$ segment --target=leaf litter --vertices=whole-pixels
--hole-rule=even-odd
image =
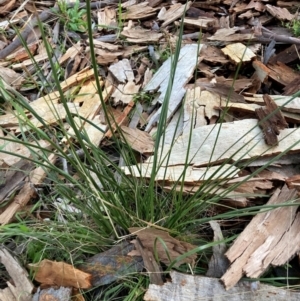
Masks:
[[[0,194],[0,224],[4,226],[14,222],[17,214],[25,208],[33,208],[37,197],[36,191],[46,178],[47,169],[30,165],[26,159],[32,155],[26,145],[2,139],[32,133],[30,124],[42,130],[62,123],[67,130],[65,137],[56,137],[68,153],[68,141],[76,142],[75,132],[68,124],[68,111],[79,116],[73,118],[77,128],[88,135],[89,142],[102,149],[112,143],[113,131],[121,131],[120,141],[124,141],[142,158],[139,166],[122,166],[127,177],[149,177],[154,153],[154,139],[166,94],[180,26],[183,22],[182,41],[168,106],[165,142],[172,141],[176,138],[174,145],[161,145],[162,151],[170,154],[169,160],[162,163],[155,180],[162,190],[178,190],[190,195],[202,189],[204,193],[219,194],[231,187],[220,202],[234,207],[247,208],[261,202],[260,196],[267,194],[271,197],[267,204],[281,203],[296,204],[299,187],[299,169],[293,164],[292,155],[300,152],[299,138],[300,108],[299,92],[300,74],[298,70],[300,39],[296,36],[299,16],[297,2],[271,1],[201,1],[184,3],[152,0],[139,3],[135,1],[119,2],[112,0],[91,2],[95,28],[92,46],[87,38],[84,15],[86,4],[69,1],[63,4],[53,1],[25,2],[20,7],[15,0],[8,0],[1,3],[0,82],[1,97],[0,134],[1,143],[0,160],[1,167]],[[244,276],[259,278],[270,266],[282,266],[299,252],[299,218],[296,206],[279,208],[269,213],[257,214],[225,254],[229,264],[221,279],[226,289],[233,288],[240,294],[245,288],[235,284]],[[140,262],[144,260],[144,265],[148,273],[162,273],[160,262],[167,265],[173,260],[196,247],[171,237],[167,231],[153,228],[129,228],[137,237],[135,244],[117,246],[87,260],[82,267],[93,280],[94,285],[103,285],[134,272],[141,272]],[[5,266],[14,284],[8,282],[8,287],[0,290],[3,296],[17,295],[19,289],[28,294],[21,300],[26,300],[33,291],[33,285],[21,288],[11,268],[19,264],[10,259]],[[52,70],[38,23],[45,23],[53,35],[46,35],[47,44],[52,48],[52,59],[59,69]],[[94,71],[91,67],[91,47],[94,47],[103,98],[101,103]],[[23,99],[24,103],[38,112],[35,117],[27,110],[22,116],[13,101],[15,97]],[[161,296],[157,296],[156,287],[151,285],[144,300],[163,300],[164,294],[159,288]],[[64,105],[52,76],[52,72],[59,72],[60,86],[68,102]],[[189,281],[189,276],[171,271],[172,283],[179,277],[181,282]],[[176,263],[193,263],[197,256],[193,254]],[[222,293],[227,300],[235,300],[225,294],[224,286],[219,286],[213,294]],[[46,141],[34,141],[51,152],[52,146]],[[206,192],[201,183],[219,181]],[[75,19],[63,20],[60,16],[70,10]],[[0,258],[2,263],[9,254],[2,245]],[[90,285],[78,286],[78,276],[67,286],[84,288]],[[154,286],[167,279],[149,277]],[[140,112],[133,123],[132,111],[139,107]],[[284,248],[291,236],[294,240],[289,251]],[[45,271],[54,278],[59,268]],[[259,168],[269,161],[270,165],[262,173]],[[54,152],[48,159],[53,163],[58,159]],[[254,243],[248,246],[244,243],[251,235]],[[136,245],[135,260],[128,255]],[[105,110],[110,111],[111,121],[105,118]],[[37,274],[34,279],[43,284],[46,276],[39,279]],[[250,159],[251,163],[244,169],[241,164]],[[80,271],[69,265],[70,274]],[[157,239],[161,243],[159,249],[153,249]],[[284,152],[286,161],[275,157]],[[66,285],[56,281],[47,285]],[[191,134],[191,152],[187,152]],[[47,261],[50,265],[65,264]],[[202,297],[209,297],[208,289]],[[181,174],[188,172],[183,181]],[[114,262],[108,258],[116,255]],[[20,30],[20,35],[16,35],[16,28]],[[198,281],[207,281],[201,276]],[[273,294],[282,294],[281,289]]]

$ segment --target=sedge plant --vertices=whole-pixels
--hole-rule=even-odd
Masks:
[[[192,254],[199,254],[202,260],[209,259],[212,246],[218,243],[202,235],[209,220],[227,220],[254,215],[263,210],[273,210],[275,206],[259,206],[238,209],[223,205],[221,201],[238,186],[256,175],[294,147],[294,145],[288,145],[286,151],[273,158],[266,164],[251,174],[244,180],[218,192],[219,184],[226,184],[226,180],[210,180],[214,175],[207,179],[194,194],[186,195],[184,185],[187,169],[192,159],[190,151],[193,132],[191,125],[184,162],[185,168],[168,191],[163,190],[164,183],[157,184],[156,176],[162,166],[168,166],[177,137],[175,129],[172,143],[166,147],[165,142],[168,108],[181,46],[183,30],[183,22],[181,22],[177,44],[171,56],[171,69],[166,96],[163,102],[155,136],[155,145],[149,180],[142,177],[127,177],[118,163],[121,156],[125,166],[136,166],[141,174],[140,161],[118,128],[114,130],[114,118],[107,106],[103,97],[103,89],[97,75],[95,81],[104,114],[108,123],[107,127],[113,134],[109,150],[94,145],[82,125],[88,123],[102,132],[100,127],[70,110],[67,99],[61,86],[61,80],[56,72],[52,72],[52,80],[66,112],[66,120],[72,132],[68,130],[61,120],[54,127],[47,124],[19,92],[6,88],[4,83],[0,84],[1,97],[13,107],[19,121],[20,135],[16,136],[3,129],[5,135],[2,139],[0,150],[3,154],[13,155],[4,147],[9,143],[18,143],[30,150],[30,158],[19,156],[22,160],[30,160],[34,166],[42,168],[47,176],[36,192],[38,197],[28,215],[18,214],[13,222],[0,228],[1,242],[8,247],[18,246],[20,257],[25,264],[38,262],[44,259],[70,262],[76,266],[91,256],[109,248],[129,236],[128,227],[158,227],[167,231],[173,236],[192,243],[198,247],[172,261],[165,271],[167,272],[181,260]],[[142,274],[132,274],[97,291],[90,291],[86,293],[89,300],[142,300],[143,295],[149,284],[148,277]],[[221,163],[217,172],[230,162],[241,169],[245,169],[252,160],[246,160],[248,141],[228,159]],[[93,31],[90,1],[86,1],[86,9],[87,21],[86,25],[91,51],[91,64],[96,75],[99,67],[96,61],[93,44]],[[42,37],[49,59],[50,66],[54,71],[57,66],[53,56],[53,51],[41,26]],[[225,212],[208,216],[207,211],[213,206],[222,206]],[[39,221],[32,217],[36,211],[47,212],[49,218]],[[211,127],[211,133],[215,130],[222,131],[222,123],[227,110],[223,111],[218,124]],[[193,267],[181,267],[181,271],[199,271],[205,262]],[[37,126],[28,117],[28,111],[42,126]],[[237,233],[233,233],[224,240],[227,244],[235,238]],[[58,115],[53,104],[49,100],[49,111]],[[212,159],[217,145],[219,133],[212,148]],[[48,144],[47,148],[43,146],[42,140]],[[232,163],[232,157],[240,157]],[[290,101],[299,96],[294,94]],[[197,116],[192,116],[191,124]],[[199,153],[204,145],[199,145]],[[224,149],[225,154],[229,149]],[[136,99],[142,98],[137,95]]]

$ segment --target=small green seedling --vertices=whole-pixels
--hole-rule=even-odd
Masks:
[[[87,23],[85,20],[86,10],[84,9],[80,9],[79,5],[79,1],[76,1],[76,2],[73,7],[69,8],[68,7],[66,2],[61,0],[58,4],[61,12],[60,20],[65,26],[66,30],[71,30],[79,32],[85,32],[87,28]]]

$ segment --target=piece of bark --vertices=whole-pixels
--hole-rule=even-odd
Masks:
[[[170,94],[167,117],[168,122],[179,106],[186,91],[184,87],[185,85],[192,76],[198,61],[198,55],[201,50],[202,45],[193,44],[189,44],[181,48],[174,76],[174,80]],[[166,94],[168,90],[169,82],[174,56],[166,60],[150,81],[144,89],[144,91],[153,93],[158,91],[159,95],[156,99],[157,103],[162,103],[165,99]],[[146,126],[145,131],[150,131],[153,126],[159,119],[161,112],[161,107],[151,118]]]
[[[126,12],[122,13],[122,19],[129,20],[139,20],[143,19],[148,18],[155,15],[158,8],[151,7],[147,1],[140,3],[128,7]]]
[[[12,166],[14,165],[22,159],[21,157],[26,158],[32,158],[32,153],[30,149],[20,142],[18,142],[16,137],[12,136],[11,138],[12,140],[16,139],[16,142],[5,142],[4,139],[2,144],[0,144],[2,152],[0,152],[0,166],[3,167]],[[49,142],[45,140],[39,140],[38,143],[34,142],[32,142],[32,148],[34,148],[35,144],[37,147],[37,145],[42,149],[47,150],[51,149],[51,146]],[[37,153],[41,153],[41,151],[40,151],[36,148]]]
[[[143,271],[144,266],[143,262],[142,257],[137,255],[131,256],[129,254],[134,248],[134,244],[130,243],[124,239],[122,242],[103,252],[95,255],[91,257],[84,263],[79,266],[80,269],[92,275],[92,285],[95,287],[106,285],[116,281],[120,280],[129,275]]]
[[[258,108],[254,109],[259,121],[259,125],[263,132],[265,141],[267,145],[273,146],[278,145],[278,140],[277,136],[279,135],[279,131],[276,126],[276,124],[272,123],[268,118],[268,117],[270,113],[268,110],[264,110],[264,108]]]
[[[153,154],[154,150],[154,141],[150,134],[149,134],[138,129],[135,129],[124,126],[121,126],[122,136],[121,134],[121,139],[134,150],[140,153],[141,154],[148,155]]]
[[[265,141],[267,145],[273,146],[278,144],[278,140],[277,136],[279,135],[281,129],[287,128],[288,126],[281,112],[278,107],[274,101],[268,94],[262,95],[266,105],[264,108],[258,108],[254,110],[257,115],[259,120],[259,125],[263,132]]]
[[[11,280],[7,282],[8,287],[5,289],[0,289],[0,300],[6,301],[13,301],[17,300],[22,301],[31,301],[32,297],[31,294],[34,288],[34,286],[30,280],[29,281],[29,276],[26,270],[20,266],[19,262],[5,249],[1,247],[0,252],[0,260],[1,264],[3,264],[11,279]]]
[[[72,114],[76,114],[79,108],[79,104],[69,102],[65,104],[53,104],[53,105],[49,103],[47,108],[41,108],[36,110],[35,112],[39,118],[33,116],[27,120],[27,118],[19,117],[19,126],[15,128],[16,133],[26,132],[34,128],[39,128],[61,122],[66,119],[67,115],[67,110]],[[66,110],[65,105],[69,108]],[[30,122],[30,126],[26,125]]]
[[[108,68],[108,69],[117,80],[121,83],[125,83],[129,81],[134,81],[134,74],[132,68],[128,59],[124,59],[112,65]]]
[[[154,30],[150,30],[139,28],[134,28],[132,29],[128,29],[121,31],[121,35],[125,37],[128,42],[139,44],[140,43],[157,43],[163,36],[163,34],[155,31]]]
[[[292,95],[296,93],[300,90],[300,77],[295,79],[294,80],[285,86],[283,90],[284,90],[284,95]]]
[[[234,43],[228,45],[224,48],[221,49],[223,53],[229,57],[235,64],[240,64],[241,62],[246,63],[244,62],[249,62],[254,58],[256,57],[255,53],[252,51],[247,47],[241,43]]]
[[[196,168],[196,167],[180,165],[176,166],[160,167],[155,176],[155,181],[163,183],[172,183],[183,182],[187,185],[196,185],[208,181],[235,178],[240,170],[235,167],[228,164],[224,164],[223,166],[212,166],[208,168]],[[132,177],[150,179],[151,177],[153,167],[152,164],[146,163],[142,163],[137,166],[128,166],[123,168],[125,174]]]
[[[208,40],[214,41],[231,42],[244,42],[249,40],[253,40],[254,36],[253,37],[253,33],[237,33],[240,29],[237,27],[233,28],[224,28],[218,29],[214,35],[209,37]]]
[[[300,175],[298,174],[293,176],[292,176],[286,179],[286,183],[290,190],[291,189],[296,189],[298,192],[300,189]]]
[[[270,59],[270,63],[274,64],[278,61],[283,62],[281,63],[287,64],[291,63],[299,59],[300,45],[291,45],[291,46],[284,50],[280,52],[276,55],[274,56]]]
[[[225,64],[229,63],[229,59],[227,59],[223,52],[218,48],[213,46],[205,45],[204,44],[204,48],[202,52],[201,53],[201,57],[203,57],[203,61],[205,62],[209,62],[213,64],[222,63],[220,64]]]
[[[9,169],[6,169],[0,170],[0,205],[4,200],[6,198],[15,191],[23,187],[24,183],[25,185],[24,179],[28,174],[33,167],[33,163],[23,159]]]
[[[111,27],[113,31],[113,28],[117,26],[116,13],[116,12],[115,8],[109,7],[105,7],[104,9],[97,12],[98,26],[98,31],[101,31],[106,30],[110,31],[110,29]]]
[[[57,301],[62,300],[64,301],[71,300],[72,292],[72,288],[68,287],[59,287],[58,289],[54,288],[49,288],[40,290],[40,288],[33,296],[32,301]]]
[[[275,6],[273,6],[269,4],[267,4],[266,7],[267,11],[273,16],[279,20],[282,21],[290,21],[294,19],[295,17],[295,15],[292,15],[286,8],[282,8]]]
[[[158,17],[159,20],[164,21],[161,27],[165,27],[181,17],[191,6],[192,2],[190,1],[189,0],[186,4],[176,3],[171,5],[169,9],[167,10],[164,8],[159,12]]]
[[[175,271],[170,271],[171,280],[161,286],[150,284],[148,289],[144,297],[144,301],[198,301],[202,300],[219,301],[264,301],[268,300],[277,301],[298,301],[300,297],[300,292],[289,290],[255,282],[241,281],[229,291],[226,291],[223,286],[217,278],[212,278],[201,276],[196,276],[179,273]]]
[[[197,99],[199,99],[201,95],[201,88],[199,87],[195,87],[197,88],[187,90],[183,105],[184,105],[183,120],[183,133],[186,134],[190,133],[192,127],[193,128],[197,128],[203,125],[204,125],[208,124],[205,118],[205,107],[204,105],[202,106],[197,103]]]
[[[113,118],[113,122],[111,122],[111,128],[105,133],[105,137],[110,138],[111,138],[113,134],[112,131],[115,131],[118,125],[120,127],[126,119],[131,111],[135,104],[134,101],[130,101],[123,111],[122,113],[117,116]]]
[[[228,159],[235,161],[244,161],[261,156],[268,156],[278,154],[284,152],[289,147],[293,146],[290,151],[300,152],[299,135],[299,129],[285,129],[280,132],[279,138],[280,142],[278,146],[274,147],[270,147],[265,144],[261,130],[257,125],[257,120],[253,119],[246,119],[244,120],[220,124],[203,126],[193,130],[191,136],[188,134],[179,137],[172,147],[164,147],[161,151],[161,158],[168,157],[168,166],[185,164],[186,161],[192,166],[205,166],[209,164],[223,162]],[[152,156],[145,161],[148,163],[154,161]],[[161,162],[161,166],[165,166],[166,162]]]
[[[165,131],[164,137],[165,138],[160,140],[160,144],[171,145],[182,133],[184,125],[183,124],[183,114],[181,113],[179,109],[173,116],[168,125]],[[198,114],[198,116],[200,120],[200,116]],[[155,128],[152,129],[155,131]]]
[[[19,192],[14,198],[12,202],[7,206],[4,212],[0,214],[0,225],[5,225],[9,223],[13,218],[16,212],[23,208],[36,194],[36,190],[34,188],[31,184],[27,182],[22,188]]]
[[[185,26],[190,27],[188,26],[192,26],[194,28],[198,28],[205,29],[213,26],[216,21],[214,18],[204,18],[206,17],[198,18],[197,19],[185,17],[183,22]]]
[[[297,190],[289,190],[285,185],[281,190],[277,189],[267,204],[271,206],[290,202],[291,206],[282,206],[267,212],[261,212],[256,215],[245,229],[239,236],[226,254],[225,254],[231,263],[230,267],[221,279],[225,286],[226,290],[232,288],[240,279],[244,274],[248,277],[257,278],[271,265],[284,265],[295,253],[299,251],[299,243],[300,237],[298,229],[300,221],[300,217],[297,213],[298,204],[295,200],[297,194]],[[294,239],[291,244],[291,237]]]
[[[175,187],[173,185],[164,185],[163,187],[165,191],[173,192],[175,188],[175,190],[186,195],[191,195],[199,193],[199,189],[203,189],[200,191],[207,194],[207,195],[215,197],[217,195],[220,200],[220,203],[229,206],[236,208],[244,208],[249,206],[249,201],[242,193],[235,191],[229,191],[220,185],[216,186],[213,182],[213,187],[206,184],[208,186],[205,188],[203,188],[203,185],[184,185],[180,184]]]
[[[267,68],[268,67],[270,71],[269,73],[269,77],[276,82],[281,84],[281,85],[285,86],[289,84],[295,80],[300,78],[300,74],[298,73],[293,69],[278,61],[277,63],[271,64],[272,63],[267,64]]]

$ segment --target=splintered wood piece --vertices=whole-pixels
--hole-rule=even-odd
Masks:
[[[0,75],[1,79],[5,81],[5,83],[17,89],[20,88],[20,87],[24,81],[25,80],[24,77],[19,74],[13,70],[12,69],[0,66]]]
[[[273,146],[278,145],[278,140],[277,136],[279,135],[279,131],[276,126],[268,117],[270,113],[266,108],[258,108],[254,110],[259,120],[259,125],[263,132],[265,141],[267,145]]]
[[[121,126],[122,134],[121,138],[123,141],[123,136],[128,145],[134,150],[142,154],[147,155],[153,154],[154,148],[154,143],[153,139],[150,134],[147,133],[138,129],[130,128],[125,126]]]
[[[228,192],[228,189],[225,189],[225,188],[218,185],[217,187],[215,183],[213,183],[212,186],[208,186],[207,188],[202,189],[204,187],[200,185],[183,185],[183,186],[180,184],[175,187],[175,190],[186,195],[192,195],[198,192],[201,187],[202,192],[208,194],[206,195],[214,196],[219,195],[217,196],[223,195],[222,200],[222,204],[234,207],[235,208],[244,208],[248,206],[249,206],[249,202],[247,198],[242,195],[244,194],[236,191],[232,191]],[[163,187],[165,191],[174,191],[174,185],[164,185]]]
[[[201,54],[201,58],[203,58],[203,61],[212,63],[214,64],[218,63],[225,64],[229,63],[229,61],[224,54],[219,48],[212,46],[204,45],[205,48],[202,50]]]
[[[42,53],[37,55],[35,55],[32,60],[32,58],[27,59],[20,63],[16,64],[14,64],[11,66],[13,70],[17,70],[24,69],[25,67],[29,68],[28,67],[33,65],[33,59],[37,64],[40,63],[45,62],[49,60],[48,54],[46,53]]]
[[[97,40],[94,39],[93,41],[94,47],[99,48],[100,48],[110,51],[118,51],[120,47],[119,45],[115,45],[108,43]],[[86,42],[89,43],[89,41],[87,38]]]
[[[164,167],[160,167],[155,176],[155,181],[166,183],[175,183],[179,181],[182,182],[183,180],[185,185],[196,185],[204,182],[205,181],[212,181],[218,179],[226,179],[235,178],[240,170],[238,168],[228,164],[224,164],[223,166],[212,166],[208,168],[198,168],[190,166],[187,167],[183,165]],[[124,172],[126,175],[138,178],[146,178],[150,179],[151,177],[153,167],[152,164],[142,163],[137,166],[129,166],[123,167]]]
[[[297,212],[299,203],[295,201],[297,194],[297,190],[290,190],[285,186],[281,189],[277,189],[266,205],[271,206],[286,203],[291,203],[291,206],[281,206],[270,211],[257,214],[245,229],[239,236],[226,254],[225,254],[231,263],[231,265],[221,279],[225,286],[226,290],[232,288],[240,279],[244,274],[248,277],[257,278],[271,265],[282,265],[288,261],[300,248],[300,236],[299,232],[300,216]]]
[[[111,28],[109,27],[116,27],[117,25],[116,14],[116,10],[115,8],[105,7],[104,10],[100,11],[97,12],[98,24],[98,31],[108,30]]]
[[[114,104],[120,104],[120,103],[125,105],[131,103],[129,102],[133,101],[134,96],[138,93],[141,85],[136,85],[133,81],[129,81],[125,84],[122,84],[118,85],[117,90],[116,88],[112,96]]]
[[[171,118],[179,106],[186,91],[184,87],[185,85],[191,77],[194,71],[198,61],[198,55],[200,52],[203,44],[189,44],[181,48],[176,69],[175,71],[173,84],[169,99],[169,103],[167,117],[167,122]],[[165,99],[168,88],[170,75],[172,68],[172,63],[174,59],[174,56],[163,63],[163,64],[143,90],[149,92],[156,92],[158,89],[159,95],[157,101],[161,104]],[[161,107],[151,118],[148,123],[146,127],[145,131],[149,131],[158,120],[161,113]]]
[[[295,19],[295,15],[292,15],[286,8],[282,8],[270,5],[271,4],[268,4],[265,6],[267,10],[270,14],[276,18],[281,21],[290,21],[294,19]]]
[[[2,151],[10,152],[12,154],[3,153],[5,152],[0,152],[0,166],[3,167],[12,166],[14,165],[22,159],[21,157],[26,158],[32,158],[32,153],[30,149],[23,144],[22,143],[14,142],[8,142],[3,141],[3,142],[0,146]],[[39,140],[38,143],[34,142],[31,142],[31,148],[34,148],[34,145],[38,145],[40,149],[46,150],[51,148],[51,144],[45,140]],[[35,152],[39,153],[39,151],[37,147]],[[11,137],[12,140],[15,137]]]
[[[184,24],[188,26],[192,26],[198,28],[208,28],[214,24],[217,21],[213,18],[202,17],[197,19],[191,18],[186,17],[185,19],[184,17]]]
[[[185,4],[177,3],[176,3],[172,5],[171,6],[168,10],[163,12],[161,10],[160,13],[158,15],[158,19],[165,22],[160,26],[165,27],[181,17],[184,13],[186,11],[191,7],[192,2],[190,1]]]
[[[16,300],[23,301],[29,301],[33,299],[31,294],[34,288],[34,286],[30,280],[29,281],[29,276],[26,270],[20,266],[19,262],[4,248],[0,248],[0,260],[1,264],[3,264],[11,279],[7,283],[8,287],[5,289],[0,289],[0,300],[5,301],[12,301]]]
[[[82,105],[79,109],[77,113],[80,117],[75,117],[73,121],[77,124],[77,128],[84,132],[89,138],[91,143],[92,143],[96,146],[98,146],[103,137],[105,132],[107,128],[107,124],[102,124],[99,116],[97,115],[101,112],[102,104],[101,99],[98,92],[95,81],[92,81],[79,92],[80,101],[84,101]],[[104,87],[102,91],[102,97],[104,102],[106,103],[110,96],[113,90],[113,86],[109,85],[111,86]],[[68,135],[75,135],[74,129],[70,128],[68,131]],[[96,126],[100,127],[104,132],[99,131]],[[87,122],[83,119],[87,119],[91,122]],[[103,82],[100,82],[101,86],[103,86]]]
[[[219,106],[221,100],[219,95],[215,93],[212,93],[208,91],[203,91],[202,89],[200,97],[197,99],[195,101],[198,106],[204,106],[205,117],[210,121],[214,118],[219,117],[219,111],[213,108],[216,106]]]
[[[278,61],[283,62],[281,63],[287,64],[291,63],[299,59],[300,45],[296,45],[294,44],[270,58],[270,63],[275,63]]]
[[[16,212],[23,208],[36,194],[36,190],[34,188],[32,184],[27,182],[22,188],[19,193],[15,196],[12,202],[7,206],[5,210],[0,216],[0,225],[5,225],[9,223],[13,218]]]
[[[238,41],[236,42],[243,41],[253,40],[254,36],[253,33],[247,33],[243,34],[237,33],[236,32],[240,30],[238,27],[233,27],[235,28],[224,28],[218,29],[214,35],[210,37],[208,37],[208,40],[217,41],[227,42],[231,42]]]
[[[46,301],[54,300],[52,301],[61,300],[71,300],[72,294],[72,288],[70,287],[61,287],[57,288],[50,288],[39,290],[35,293],[32,299],[33,300]],[[78,295],[76,295],[76,301],[82,301],[82,299],[78,299]]]
[[[39,185],[43,184],[43,182],[46,176],[47,176],[47,172],[44,166],[40,166],[31,171],[29,178],[30,178],[30,183],[34,185]],[[58,156],[55,154],[50,154],[47,160],[47,164],[52,164],[54,165],[56,161]]]
[[[170,236],[168,232],[160,230],[153,228],[145,228],[133,227],[128,229],[130,233],[137,236],[140,240],[144,248],[149,249],[152,253],[156,252],[160,261],[168,265],[174,260],[181,255],[194,249],[196,246],[186,242],[178,240]],[[189,263],[193,265],[197,255],[193,254],[177,262],[175,265],[177,267],[184,263]],[[161,243],[160,239],[164,241],[165,246]]]
[[[119,57],[123,56],[124,52],[122,51],[116,51],[114,52],[110,50],[101,49],[99,48],[95,48],[94,50],[96,54],[97,58],[97,63],[99,64],[106,65],[110,63],[112,63]]]
[[[279,129],[283,129],[289,127],[283,116],[281,112],[274,101],[268,94],[262,95],[266,105],[264,108],[258,108],[254,110],[259,120],[259,125],[263,132],[265,140],[267,145],[277,145],[278,141]]]
[[[295,80],[300,78],[300,77],[299,73],[295,72],[295,70],[282,63],[278,61],[277,63],[271,64],[272,63],[267,64],[267,66],[270,70],[269,75],[270,78],[284,86],[288,85],[289,84]]]
[[[19,133],[23,131],[27,131],[31,129],[34,127],[39,128],[44,126],[45,123],[45,125],[54,124],[65,119],[67,115],[67,112],[63,104],[49,104],[48,108],[45,108],[37,109],[36,112],[39,116],[39,117],[43,119],[42,123],[38,118],[34,117],[30,118],[29,120],[25,120],[21,117],[19,117],[19,123],[21,124],[20,126],[16,128],[16,133]],[[79,108],[79,105],[74,103],[66,103],[66,107],[67,106],[70,113],[72,113],[76,114]],[[30,123],[30,126],[26,124]]]
[[[35,280],[45,285],[56,286],[62,286],[79,288],[86,289],[91,287],[91,274],[89,274],[77,269],[73,266],[69,264],[62,262],[56,262],[48,260],[43,260],[39,263],[35,264],[29,264],[29,267],[36,272],[35,275]]]
[[[73,59],[79,54],[81,50],[81,45],[80,47],[81,41],[78,41],[78,42],[69,48],[67,49],[66,53],[61,56],[58,61],[61,66],[63,64],[68,61],[66,60]]]
[[[131,111],[135,104],[133,101],[130,101],[121,114],[115,118],[114,119],[113,123],[110,125],[112,125],[112,129],[114,132],[117,127],[118,126],[120,127],[124,121],[128,116],[128,115]],[[111,129],[106,132],[105,137],[110,138],[112,137],[112,134]]]
[[[128,59],[124,59],[112,65],[108,68],[112,74],[120,83],[124,83],[130,81],[134,81],[134,74],[132,68]]]
[[[31,55],[34,56],[37,51],[38,47],[39,41],[37,41],[27,46],[28,49],[23,48],[11,54],[6,57],[6,60],[12,62],[20,62],[25,60],[30,59]]]
[[[207,125],[207,122],[205,118],[205,107],[197,104],[197,100],[200,98],[201,94],[201,88],[199,87],[195,87],[197,88],[187,90],[184,102],[183,125],[183,133],[186,134],[190,133],[191,128],[195,128],[199,127],[203,125]]]
[[[256,119],[246,119],[239,121],[231,122],[220,124],[203,126],[193,130],[190,137],[189,134],[179,137],[172,147],[163,147],[161,151],[161,158],[168,158],[168,166],[177,165],[183,165],[188,161],[190,165],[197,166],[205,166],[208,164],[224,162],[225,160],[230,159],[233,161],[245,161],[252,158],[268,156],[278,154],[286,151],[287,147],[293,146],[290,151],[299,152],[300,148],[299,134],[300,129],[285,129],[281,131],[279,136],[280,144],[275,147],[267,146],[264,141],[262,132],[258,126]],[[154,160],[152,156],[145,161],[150,163]],[[162,166],[165,166],[166,162],[161,162]]]
[[[121,34],[125,37],[128,42],[135,43],[155,43],[159,41],[163,36],[163,34],[155,31],[154,30],[150,30],[139,28],[134,28],[132,29],[127,29],[122,31]]]
[[[150,284],[148,289],[144,297],[144,301],[181,301],[185,300],[194,301],[206,300],[215,301],[253,301],[251,300],[262,301],[268,300],[277,301],[283,301],[287,300],[292,301],[298,301],[300,297],[300,293],[299,292],[264,284],[257,282],[241,281],[229,291],[226,291],[223,286],[217,278],[213,278],[179,273],[174,270],[170,272],[171,280],[166,282],[163,286],[160,285]]]
[[[139,20],[147,18],[155,15],[158,8],[156,8],[149,6],[149,2],[147,1],[146,1],[127,7],[127,11],[123,13],[121,17],[126,20]]]
[[[107,124],[103,124],[102,120],[100,115],[96,115],[93,119],[90,120],[90,122],[85,122],[83,129],[83,132],[87,135],[90,143],[89,143],[88,142],[87,147],[89,147],[89,144],[91,143],[96,146],[98,147],[101,141],[104,137],[108,127]]]
[[[276,112],[268,119],[270,119],[272,123],[276,124],[276,125],[279,129],[283,129],[288,127],[288,125],[280,110],[277,105],[274,101],[268,94],[264,94],[263,97],[266,107],[270,113],[272,112]]]
[[[274,101],[279,108],[280,106],[280,110],[287,112],[296,113],[300,113],[300,97],[285,96],[279,95],[270,95],[270,96]],[[264,104],[263,95],[261,94],[255,94],[251,96],[245,96],[245,99],[249,102],[251,102],[262,105]]]
[[[229,57],[235,64],[238,64],[242,62],[249,62],[254,58],[256,57],[255,53],[247,47],[241,43],[233,43],[235,44],[230,44],[226,46],[227,47],[221,49],[223,53]]]
[[[290,189],[294,188],[298,190],[299,190],[300,184],[300,175],[298,174],[299,175],[295,175],[290,177],[286,179],[286,182],[288,186]]]
[[[0,204],[10,195],[15,191],[20,189],[24,184],[24,179],[32,169],[33,167],[33,163],[27,160],[23,159],[22,159],[18,162],[13,167],[7,168],[1,168],[0,171]]]
[[[295,79],[292,82],[285,86],[283,90],[284,90],[284,95],[292,95],[296,93],[300,90],[300,77]]]

